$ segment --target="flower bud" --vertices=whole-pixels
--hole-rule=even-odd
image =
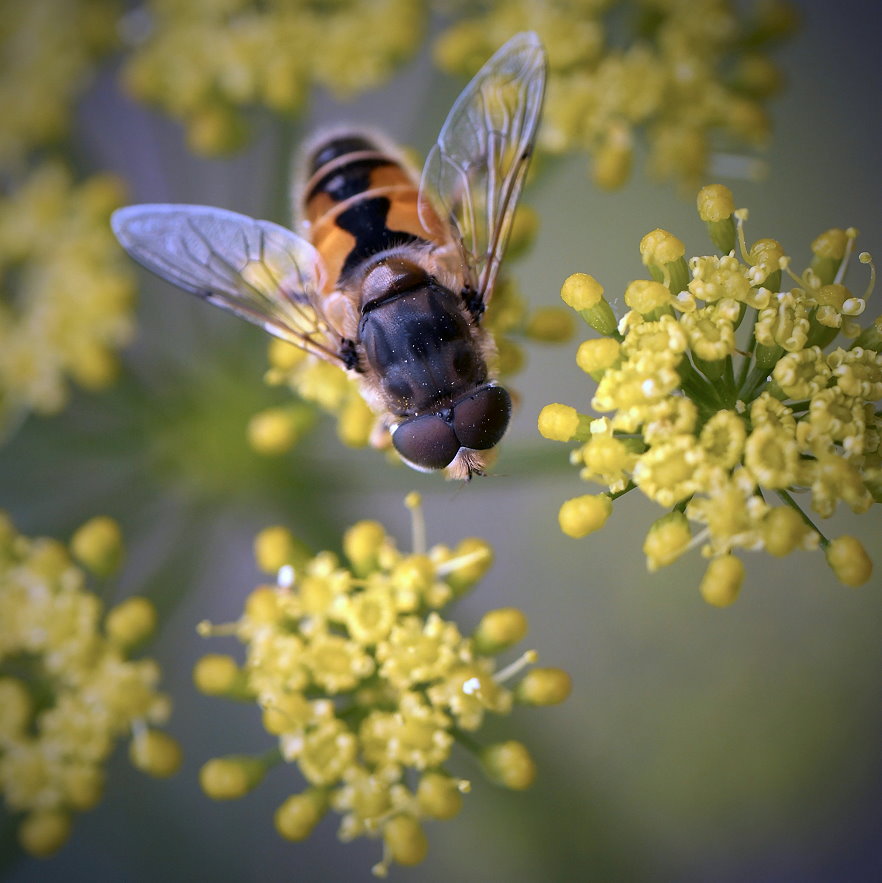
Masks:
[[[206,695],[222,695],[229,694],[239,682],[241,672],[234,658],[225,654],[206,654],[198,660],[194,668],[193,675],[194,684],[199,691]]]
[[[299,567],[306,563],[311,557],[305,545],[293,536],[289,530],[281,526],[274,526],[263,529],[257,536],[254,543],[254,555],[258,567],[266,573],[275,575],[283,566],[288,565]]]
[[[283,614],[278,593],[274,587],[263,585],[255,588],[248,596],[245,603],[245,615],[255,623],[271,624],[276,622]]]
[[[573,336],[575,329],[574,320],[571,313],[555,306],[540,307],[532,313],[525,327],[525,333],[527,337],[541,342],[552,343],[566,342]]]
[[[346,556],[350,561],[356,574],[363,575],[372,571],[377,565],[381,547],[386,538],[385,528],[379,522],[371,520],[364,520],[357,523],[346,530],[343,537],[343,549]]]
[[[129,747],[129,756],[132,763],[136,768],[156,778],[167,778],[177,773],[180,768],[183,758],[179,743],[172,737],[162,730],[149,729],[137,734],[131,741]]]
[[[99,577],[107,577],[117,571],[122,562],[124,551],[121,531],[118,524],[114,519],[104,516],[99,516],[89,520],[74,533],[70,545],[72,553],[79,562]]]
[[[278,735],[295,730],[301,730],[308,720],[311,713],[311,708],[308,700],[300,692],[290,692],[277,697],[273,705],[265,706],[263,710],[262,721],[265,730],[273,735]]]
[[[581,415],[571,406],[555,403],[543,407],[538,419],[538,430],[543,437],[552,440],[566,442],[575,439],[583,423]]]
[[[427,772],[422,775],[417,790],[417,800],[421,811],[431,818],[438,819],[449,819],[457,815],[460,811],[462,802],[461,785],[460,781],[442,773],[434,772]]]
[[[807,526],[797,511],[789,506],[778,506],[769,510],[763,519],[762,528],[762,534],[766,550],[772,555],[778,557],[786,556],[799,547],[807,530]]]
[[[722,607],[728,606],[736,600],[744,577],[744,566],[741,560],[734,555],[728,554],[712,559],[705,573],[700,585],[700,591],[705,601],[715,606]]]
[[[105,622],[105,631],[109,639],[118,646],[126,649],[136,647],[147,639],[154,633],[157,622],[157,612],[152,602],[142,596],[132,596],[108,611]]]
[[[63,784],[67,806],[78,811],[87,811],[95,807],[102,799],[104,791],[105,777],[103,768],[89,764],[72,764],[67,766],[63,776]]]
[[[278,833],[287,840],[297,842],[308,838],[324,814],[328,805],[327,794],[322,790],[313,788],[288,798],[276,809],[274,816],[274,825]]]
[[[733,215],[735,210],[733,195],[730,189],[723,185],[708,185],[700,190],[697,199],[697,207],[700,218],[706,225],[710,237],[716,248],[723,254],[729,254],[735,248],[736,234],[736,227]]]
[[[315,421],[315,412],[311,406],[301,404],[294,406],[269,408],[255,414],[249,421],[247,432],[249,445],[257,453],[268,456],[282,454],[293,448]]]
[[[531,786],[536,777],[536,766],[526,747],[518,741],[510,740],[486,747],[481,753],[481,761],[484,771],[490,780],[504,787],[514,790],[525,790]]]
[[[651,526],[644,540],[643,551],[647,560],[647,569],[652,572],[670,564],[678,558],[688,546],[691,539],[691,533],[688,520],[682,512],[676,510],[656,520]]]
[[[383,826],[383,839],[393,861],[404,866],[412,866],[418,864],[424,860],[428,851],[428,841],[420,823],[411,816],[402,814],[392,818]]]
[[[685,256],[685,244],[677,237],[664,229],[658,228],[649,233],[645,234],[641,240],[639,248],[643,264],[648,267],[653,266],[662,267],[680,260]]]
[[[258,758],[242,755],[230,755],[225,757],[213,758],[203,765],[199,774],[200,785],[207,796],[215,800],[224,800],[240,798],[257,786],[262,780],[266,771],[266,765]]]
[[[26,816],[18,828],[18,839],[24,851],[35,857],[44,858],[52,855],[58,851],[70,837],[72,826],[70,815],[64,812],[55,810],[39,810]]]
[[[569,697],[572,689],[572,682],[569,674],[561,668],[540,668],[531,668],[515,688],[515,699],[524,705],[542,706],[559,704]]]
[[[826,548],[826,555],[828,563],[838,580],[847,586],[856,587],[860,586],[867,582],[872,574],[872,563],[861,542],[853,536],[845,535],[832,540]]]
[[[603,527],[612,511],[612,501],[606,493],[597,495],[585,495],[565,501],[559,512],[559,522],[562,532],[568,536],[575,538],[581,538]]]
[[[50,582],[56,580],[70,567],[72,563],[67,551],[63,544],[51,538],[40,538],[34,542],[29,561],[29,567],[34,574]]]
[[[455,595],[459,596],[472,587],[487,573],[494,563],[493,549],[486,541],[475,537],[468,537],[459,542],[454,551],[454,557],[465,560],[446,575],[446,581]]]
[[[581,311],[591,309],[599,305],[603,299],[603,288],[592,276],[582,273],[576,273],[569,276],[565,281],[561,290],[561,296],[565,303],[576,311]]]
[[[845,255],[848,241],[848,236],[845,230],[838,228],[831,228],[818,236],[811,244],[812,255],[811,268],[823,284],[828,284],[832,283]]]
[[[508,607],[489,611],[482,618],[473,635],[474,646],[477,653],[488,655],[496,654],[518,643],[526,636],[528,629],[528,623],[527,618],[521,610],[513,607]]]
[[[671,292],[659,281],[640,279],[630,283],[626,289],[624,297],[626,305],[645,318],[657,318],[664,310],[669,310],[672,299]]]
[[[561,290],[561,296],[565,303],[577,311],[588,324],[600,333],[606,336],[615,335],[617,331],[617,322],[611,308],[603,296],[603,287],[592,277],[583,273],[575,273],[566,279]]]
[[[577,366],[598,381],[606,370],[615,366],[619,360],[621,352],[621,344],[613,338],[605,337],[586,340],[579,346],[576,357]]]

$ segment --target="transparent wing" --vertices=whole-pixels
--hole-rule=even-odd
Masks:
[[[222,209],[196,205],[148,204],[125,207],[114,212],[110,224],[119,242],[136,261],[168,281],[255,324],[273,334],[331,362],[342,363],[339,335],[328,327],[317,310],[317,294],[321,286],[322,260],[313,246],[292,231],[278,225]]]
[[[426,161],[420,185],[420,206],[433,205],[451,221],[459,235],[478,290],[485,303],[491,296],[531,154],[543,103],[546,74],[546,56],[541,42],[535,33],[527,32],[514,36],[489,59],[457,99]]]

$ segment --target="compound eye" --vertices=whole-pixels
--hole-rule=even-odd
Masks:
[[[461,445],[456,436],[452,427],[437,415],[428,414],[405,421],[396,428],[392,436],[393,445],[402,457],[410,464],[419,469],[426,470],[442,469],[450,464],[458,452]]]
[[[485,450],[493,447],[501,440],[507,428],[511,412],[511,399],[506,390],[500,387],[489,386],[481,389],[455,403],[454,408],[453,426],[457,437],[462,446],[477,450]]]

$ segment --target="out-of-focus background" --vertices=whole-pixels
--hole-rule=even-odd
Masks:
[[[303,844],[284,843],[271,827],[274,807],[301,786],[293,769],[276,768],[261,787],[243,800],[213,803],[197,787],[198,768],[210,756],[271,747],[256,708],[203,697],[191,686],[192,665],[206,651],[235,652],[233,640],[198,638],[196,623],[235,619],[246,594],[260,579],[252,559],[252,538],[261,527],[282,522],[317,548],[336,547],[343,528],[362,518],[380,519],[406,546],[409,530],[403,495],[417,489],[424,497],[429,541],[454,544],[467,535],[484,537],[495,547],[496,563],[481,585],[455,609],[465,630],[489,608],[516,605],[530,617],[529,646],[573,675],[573,696],[560,708],[523,709],[489,724],[490,736],[524,740],[539,765],[538,781],[527,793],[510,793],[487,784],[463,754],[450,767],[475,782],[458,819],[429,825],[430,856],[419,868],[391,870],[400,880],[870,880],[882,878],[882,519],[842,512],[825,525],[831,534],[854,533],[875,559],[877,574],[860,590],[840,586],[818,553],[746,556],[747,577],[738,602],[723,611],[705,604],[696,590],[705,563],[694,554],[650,577],[639,547],[658,511],[642,497],[625,497],[602,532],[576,541],[560,534],[556,513],[563,499],[588,491],[567,462],[567,448],[539,438],[535,418],[543,405],[556,400],[586,409],[592,386],[574,364],[575,345],[528,347],[526,368],[513,383],[521,400],[493,476],[462,486],[388,464],[374,452],[342,448],[329,418],[285,458],[265,462],[246,447],[243,430],[251,413],[285,396],[264,386],[265,337],[143,273],[135,340],[125,353],[124,379],[107,394],[78,393],[59,417],[30,417],[0,451],[0,502],[25,534],[67,537],[75,526],[100,511],[120,520],[130,549],[118,594],[149,591],[163,610],[163,627],[151,648],[176,707],[169,728],[185,747],[185,766],[173,781],[152,780],[131,769],[121,750],[113,757],[104,802],[76,819],[73,838],[54,859],[16,859],[2,868],[9,881],[286,880],[367,879],[380,850],[375,841],[338,844],[332,815]],[[880,11],[874,2],[802,3],[802,28],[776,55],[787,86],[769,105],[775,130],[762,180],[711,178],[732,186],[737,205],[750,207],[748,238],[777,237],[802,268],[814,237],[832,225],[860,229],[859,247],[882,257]],[[615,309],[629,280],[644,275],[637,248],[641,235],[658,226],[676,232],[691,254],[708,253],[707,237],[690,198],[648,179],[640,161],[624,190],[602,194],[587,179],[584,157],[549,161],[526,197],[542,221],[537,242],[512,269],[533,304],[556,304],[564,277],[581,270],[602,281]],[[186,150],[178,126],[124,97],[109,73],[90,88],[78,113],[75,144],[80,162],[119,172],[129,182],[131,202],[201,202],[264,217],[275,211],[286,185],[278,130],[263,124],[249,148],[229,159],[199,159]],[[423,51],[379,90],[342,104],[318,92],[300,123],[299,135],[330,121],[369,123],[424,151],[463,83],[439,74]]]

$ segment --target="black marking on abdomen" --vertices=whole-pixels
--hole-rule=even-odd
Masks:
[[[386,221],[390,207],[390,200],[384,196],[360,200],[335,218],[336,224],[355,238],[355,244],[347,256],[341,271],[341,276],[352,270],[365,260],[378,253],[401,245],[426,241],[408,232],[389,230]]]
[[[319,192],[326,192],[333,200],[340,202],[364,192],[370,188],[371,184],[370,178],[373,170],[380,167],[398,165],[387,159],[376,157],[354,158],[350,161],[330,170],[318,180],[307,195],[307,200],[314,198]]]

